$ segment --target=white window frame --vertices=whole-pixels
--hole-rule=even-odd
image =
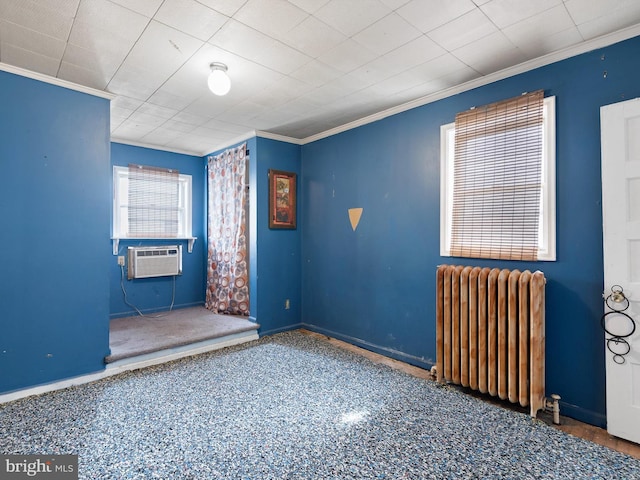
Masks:
[[[129,237],[126,224],[128,219],[124,217],[126,210],[126,204],[122,204],[128,196],[128,188],[129,168],[121,166],[113,166],[113,215],[112,234],[114,255],[117,255],[119,240],[134,239],[140,239],[143,237]],[[193,243],[196,239],[192,235],[192,179],[191,175],[185,174],[179,174],[179,207],[178,234],[174,237],[163,237],[160,239],[184,239],[189,240],[189,252],[191,252]],[[161,238],[150,236],[143,239],[159,239]]]
[[[555,159],[556,145],[555,96],[544,98],[543,109],[543,153],[541,179],[541,202],[538,247],[538,261],[556,261],[556,202]],[[440,209],[440,255],[446,257],[451,256],[450,251],[453,199],[453,195],[455,136],[455,123],[442,125],[440,134],[441,142]]]

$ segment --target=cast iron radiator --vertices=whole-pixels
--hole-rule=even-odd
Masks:
[[[536,272],[463,266],[441,265],[437,270],[436,376],[439,383],[450,382],[530,408],[530,416],[535,417],[538,410],[545,408],[545,357],[544,308],[545,278],[542,272]]]

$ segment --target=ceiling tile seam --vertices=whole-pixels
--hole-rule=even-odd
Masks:
[[[182,33],[200,42],[205,43],[209,43],[213,37],[221,31],[232,19],[236,21],[233,17],[229,17],[229,16],[219,12],[213,8],[210,7],[199,2],[198,3],[209,10],[218,14],[226,18],[223,24],[210,36],[205,40],[195,36],[188,31],[179,29],[174,26],[164,22],[156,18],[155,16],[158,12],[156,11],[156,14],[150,20],[167,27]],[[159,11],[160,7],[159,6],[158,11]]]
[[[375,21],[368,24],[359,30],[355,32],[350,36],[347,35],[342,32],[340,33],[342,33],[349,38],[354,40],[355,41],[354,37],[358,35],[368,28],[383,20],[384,19],[395,12],[395,10],[390,9],[388,6],[384,5],[389,11],[384,15]],[[405,19],[401,15],[397,14],[398,15],[402,18]]]
[[[315,20],[332,29],[344,36],[345,38],[350,39],[346,35],[336,29],[319,18],[312,14],[308,14],[308,16],[300,22],[286,32],[288,33],[305,21],[310,18],[314,18]],[[316,60],[320,57],[326,53],[326,51],[314,57],[299,49],[295,46],[290,44],[283,40],[280,42],[298,52],[307,56],[313,60]],[[269,37],[277,41],[280,40],[274,37]],[[263,32],[259,32],[266,35],[268,35]]]
[[[430,37],[429,37],[432,41],[445,50],[446,53],[433,58],[416,66],[418,67],[425,64],[435,60],[439,59],[448,55],[456,59],[463,65],[468,68],[481,77],[485,75],[483,74],[457,56],[451,51],[447,49],[443,46],[434,40]],[[443,77],[436,77],[434,80],[439,79]],[[461,48],[463,47],[458,47]]]
[[[143,138],[148,135],[154,132],[155,132],[160,128],[167,124],[171,119],[166,119],[163,123],[153,128],[143,136]],[[126,120],[130,120],[136,124],[136,126],[142,125],[146,125],[144,123],[140,122],[136,122],[135,120],[131,120],[131,115],[133,115],[133,113],[137,112],[137,108],[136,111],[131,114]],[[122,125],[123,121],[120,125]]]
[[[369,24],[357,32],[350,36],[348,36],[348,39],[353,41],[363,48],[377,57],[382,56],[378,53],[373,51],[368,47],[359,42],[354,38],[365,30],[383,20],[389,16],[395,13],[395,11],[390,11],[389,13],[381,18],[374,22]],[[400,18],[405,19],[403,17],[396,13]],[[396,47],[399,48],[405,44]],[[421,31],[415,27],[417,31]],[[350,71],[346,73],[351,73],[351,71]],[[404,44],[411,42],[409,41]],[[389,53],[388,51],[384,54]],[[372,62],[367,62],[370,63]]]
[[[207,4],[206,4],[199,0],[193,0],[197,3],[209,9],[214,11],[219,14],[224,16],[230,19],[234,17],[249,1],[250,0],[245,0],[243,4],[238,7],[231,15],[225,13]],[[163,4],[165,0],[163,0]]]
[[[418,64],[412,65],[385,77],[381,77],[379,81],[383,81],[398,75],[402,74],[447,55],[453,55],[452,51],[449,50],[432,38],[426,33],[421,33],[421,35],[429,39],[436,45],[443,49],[445,53],[435,56]],[[399,49],[418,39],[420,37],[416,37],[415,39],[411,40],[388,52],[383,55],[379,55],[371,61],[362,66],[365,66],[375,62],[386,55],[390,54]],[[470,66],[458,59],[464,64],[480,75],[482,75],[478,72]],[[363,67],[357,67],[357,68],[347,73],[347,74],[357,70]],[[370,87],[371,85],[358,90],[358,92]]]
[[[106,0],[116,7],[125,9],[134,14],[144,17],[148,18],[150,20],[154,18],[157,14],[162,6],[166,0],[162,0],[159,4],[154,13],[150,16],[140,12],[128,7],[126,4],[113,2],[112,0]],[[80,0],[80,3],[86,2],[90,0]]]
[[[57,62],[58,61],[56,58],[43,54],[34,51],[12,43],[7,44],[12,47],[17,51],[26,52],[36,57],[36,58],[47,59]],[[48,73],[38,72],[46,76],[50,76],[53,78],[57,78]]]
[[[155,18],[155,17],[158,13],[162,7],[166,0],[162,0],[158,5],[158,6],[155,11],[151,17],[151,19]],[[80,1],[84,1],[86,0],[82,0]],[[199,1],[198,3],[200,3]]]
[[[192,106],[201,102],[201,97],[198,97],[186,106],[180,110],[170,119],[166,120],[168,121],[176,117],[181,113],[185,113],[191,115],[193,115],[187,110]],[[207,119],[202,123],[201,123],[196,126],[200,127],[208,122],[213,119],[217,119],[219,117],[223,115],[227,112],[235,108],[235,104],[230,106],[224,110],[220,112],[214,117]],[[227,123],[232,123],[231,121]]]
[[[175,121],[180,122],[174,119],[181,113],[190,113],[185,111],[185,109],[183,109],[174,114],[173,116],[164,120],[160,125],[153,127],[150,131],[146,133],[143,137],[151,134],[162,128],[171,121]],[[205,121],[196,125],[196,124],[192,125],[195,127],[203,127],[209,120],[205,118]],[[145,105],[144,104],[137,107],[135,111],[131,113],[127,119],[130,119],[132,115]],[[141,123],[137,123],[137,124],[145,125]],[[183,121],[179,123],[184,123]]]
[[[457,20],[474,10],[472,9],[452,19],[447,22],[422,33],[428,38],[437,45],[443,49],[446,53],[433,59],[441,57],[448,54],[450,55],[459,61],[464,65],[482,77],[484,75],[453,53],[456,50],[469,45],[475,42],[495,33],[497,32],[490,33],[481,37],[480,38],[466,44],[456,47],[456,49],[452,50],[443,45],[435,39],[429,34],[434,31]],[[501,30],[485,12],[473,1],[476,10],[479,10],[482,14],[488,20],[496,27],[496,31],[501,32]],[[509,43],[515,47],[511,41],[505,36]],[[429,61],[421,63],[421,66]]]
[[[149,27],[152,21],[154,21],[153,18],[146,17],[148,20],[144,28],[136,40],[133,42],[131,47],[126,54],[111,77],[107,83],[104,87],[108,92],[109,86],[115,77],[116,77],[136,46],[140,41],[142,37],[145,33]],[[138,14],[143,17],[146,15]],[[146,101],[149,97],[146,97],[148,98],[142,101]]]
[[[125,5],[118,4],[108,0],[111,4],[129,11],[141,17],[146,17],[148,20],[144,28],[136,40],[135,40],[125,56],[119,63],[117,68],[107,82],[104,88],[105,92],[109,92],[108,88],[112,80],[116,76],[127,59],[144,34],[166,0],[162,0],[151,17],[148,16],[129,8]],[[79,8],[81,3],[88,0],[80,0],[76,13],[76,17],[74,17],[74,26],[76,21]]]
[[[479,7],[488,20],[492,22],[492,23],[502,34],[517,50],[521,52],[526,56],[526,52],[522,50],[516,45],[514,44],[508,36],[504,34],[504,29],[511,27],[529,19],[537,16],[554,9],[558,7],[558,5],[554,5],[550,7],[540,11],[535,14],[504,26],[505,27],[501,28],[492,20],[490,16],[486,14],[483,8],[481,8],[485,5]],[[567,8],[564,0],[562,2],[562,6],[567,13],[572,22],[576,28],[576,30],[580,36],[581,40],[585,42],[585,39]]]
[[[77,18],[80,7],[83,0],[80,0],[77,5],[72,20],[71,26],[67,35],[65,42],[65,46],[60,59],[56,73],[56,78],[60,78],[60,72],[67,50],[69,47],[71,34],[76,23]]]
[[[301,20],[290,28],[287,32],[288,33],[290,32],[299,26],[304,22],[311,17],[316,18],[314,19],[319,20],[311,14],[307,12],[302,9],[299,9],[306,13],[306,16]],[[290,5],[295,5],[293,4],[292,4]]]
[[[496,31],[500,31],[500,32],[504,29],[500,27],[500,26],[496,24],[494,20],[488,15],[483,7],[485,5],[481,6],[477,6],[476,9],[480,11],[485,18],[496,28]],[[518,22],[514,22],[512,25]],[[505,28],[509,26],[508,24]]]
[[[563,0],[562,5],[574,26],[582,41],[586,41],[586,39],[580,30],[579,26],[576,22],[574,18],[569,10],[566,5],[566,2]]]
[[[484,35],[470,42],[458,46],[453,50],[449,50],[443,45],[436,41],[433,37],[428,34],[446,25],[448,25],[473,11],[473,9],[429,31],[427,35],[431,40],[441,47],[458,60],[479,74],[482,75],[481,73],[476,71],[473,67],[465,62],[454,53],[455,51],[468,46],[474,43],[497,33],[499,33],[511,46],[524,54],[520,48],[516,45],[504,34],[503,29],[499,27],[485,11],[482,7],[476,5],[476,9],[496,28],[496,31]],[[517,21],[513,24],[519,23]]]
[[[270,66],[254,60],[245,57],[237,53],[227,50],[212,43],[212,39],[222,30],[223,26],[205,42],[216,48],[219,48],[250,62],[255,63],[271,71],[282,75],[289,76],[296,70],[310,63],[319,57],[312,57],[303,51],[267,33],[257,29],[252,26],[245,23],[230,16],[228,20],[233,20],[241,25],[258,33],[281,45],[291,49],[304,56],[310,58],[310,61],[304,63],[291,72],[286,73],[281,71],[276,70]],[[308,15],[305,19],[312,16],[313,15]],[[224,25],[228,24],[227,20]]]
[[[7,20],[1,19],[0,23],[4,23],[18,27],[20,29],[49,38],[55,41],[63,41],[60,39],[58,39],[46,33],[36,31],[24,25]],[[32,50],[24,48],[23,47],[11,42],[0,42],[0,45],[4,43],[11,45],[22,50],[31,52],[45,57],[50,58],[55,60],[55,58],[47,55],[41,54]]]
[[[313,57],[296,47],[286,42],[268,34],[232,17],[230,19],[232,19],[245,27],[269,38],[273,41],[293,50],[311,59],[310,60],[299,66],[296,70],[306,65],[308,65],[315,60],[327,65],[319,60],[317,60],[327,52],[324,52],[314,57]],[[268,65],[249,59],[237,53],[229,51],[232,54],[251,62],[256,63],[276,73],[289,76],[294,72],[285,73],[274,69]],[[353,38],[356,35],[370,26],[370,24],[359,31],[352,36],[343,35],[349,40],[353,41],[368,52],[377,57],[381,56]],[[333,28],[325,22],[314,15],[308,13],[307,17],[296,25],[297,26],[310,17],[312,17],[318,21],[331,28]],[[218,31],[207,40],[207,43],[217,48],[222,48],[216,45],[211,42],[215,36],[224,27],[221,27]],[[351,73],[361,67],[357,67],[344,73],[344,75]],[[311,86],[308,82],[303,82]],[[392,11],[388,14],[394,13]],[[397,48],[405,45],[403,44]],[[291,31],[294,27],[288,31]],[[227,21],[225,25],[229,22]],[[381,19],[377,21],[383,20]],[[227,51],[226,49],[222,49]]]
[[[221,13],[216,10],[209,7],[206,8],[210,8],[209,9],[224,16],[226,19],[222,25],[206,40],[203,42],[214,46],[216,46],[209,42],[211,42],[211,41],[231,20],[235,20],[234,18]],[[197,2],[202,5],[206,7],[207,6]]]

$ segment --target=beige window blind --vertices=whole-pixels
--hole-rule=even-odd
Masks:
[[[451,255],[463,257],[520,260],[537,260],[541,194],[541,177],[543,146],[543,90],[458,113],[455,120],[455,147],[452,226],[451,231]]]
[[[128,175],[128,236],[135,238],[177,238],[179,231],[180,200],[179,189],[179,172],[174,170],[130,164]]]

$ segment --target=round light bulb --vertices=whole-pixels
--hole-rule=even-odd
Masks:
[[[230,90],[230,80],[228,76],[225,71],[218,69],[214,68],[210,74],[208,78],[208,86],[212,93],[216,95],[221,96],[226,95]]]

